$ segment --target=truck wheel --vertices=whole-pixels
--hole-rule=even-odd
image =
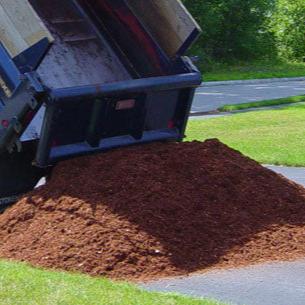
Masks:
[[[45,170],[32,166],[32,161],[34,160],[36,148],[33,145],[27,144],[21,153],[12,153],[14,154],[5,153],[0,155],[0,208],[9,204],[12,202],[17,200],[18,196],[22,194],[32,190],[40,179],[44,176]]]

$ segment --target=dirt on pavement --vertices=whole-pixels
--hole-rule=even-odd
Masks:
[[[156,143],[125,148],[97,155],[69,160],[57,165],[49,182],[25,196],[15,205],[0,216],[0,257],[25,261],[37,266],[88,273],[92,275],[128,280],[143,280],[176,275],[183,275],[213,267],[232,267],[274,260],[288,260],[305,256],[305,189],[233,150],[216,140],[209,140],[203,143]]]

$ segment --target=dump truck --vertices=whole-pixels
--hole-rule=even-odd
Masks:
[[[0,0],[0,201],[2,206],[13,203],[20,195],[33,189],[41,178],[50,174],[53,166],[59,161],[82,155],[100,153],[111,149],[157,141],[179,141],[183,139],[196,87],[201,84],[201,76],[191,59],[184,55],[200,34],[200,28],[180,0]]]

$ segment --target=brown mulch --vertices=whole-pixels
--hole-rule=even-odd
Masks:
[[[165,276],[182,275],[212,267],[232,267],[274,260],[288,260],[305,256],[305,191],[302,187],[267,169],[216,140],[210,140],[203,143],[157,143],[121,149],[93,156],[79,158],[60,163],[55,169],[52,177],[48,184],[29,194],[0,216],[0,257],[26,261],[34,265],[106,276],[116,279],[151,279]]]

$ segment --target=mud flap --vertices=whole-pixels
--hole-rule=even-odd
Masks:
[[[20,197],[18,196],[10,196],[12,197],[8,197],[0,198],[0,213],[4,212],[6,208],[7,209],[10,206],[17,202]]]
[[[23,151],[19,153],[17,152],[11,154],[9,153],[2,153],[0,156],[0,207],[3,205],[7,205],[15,201],[22,194],[32,190],[40,179],[45,175],[45,171],[32,165],[32,162],[34,159],[36,148],[36,146],[28,144],[23,146]]]

